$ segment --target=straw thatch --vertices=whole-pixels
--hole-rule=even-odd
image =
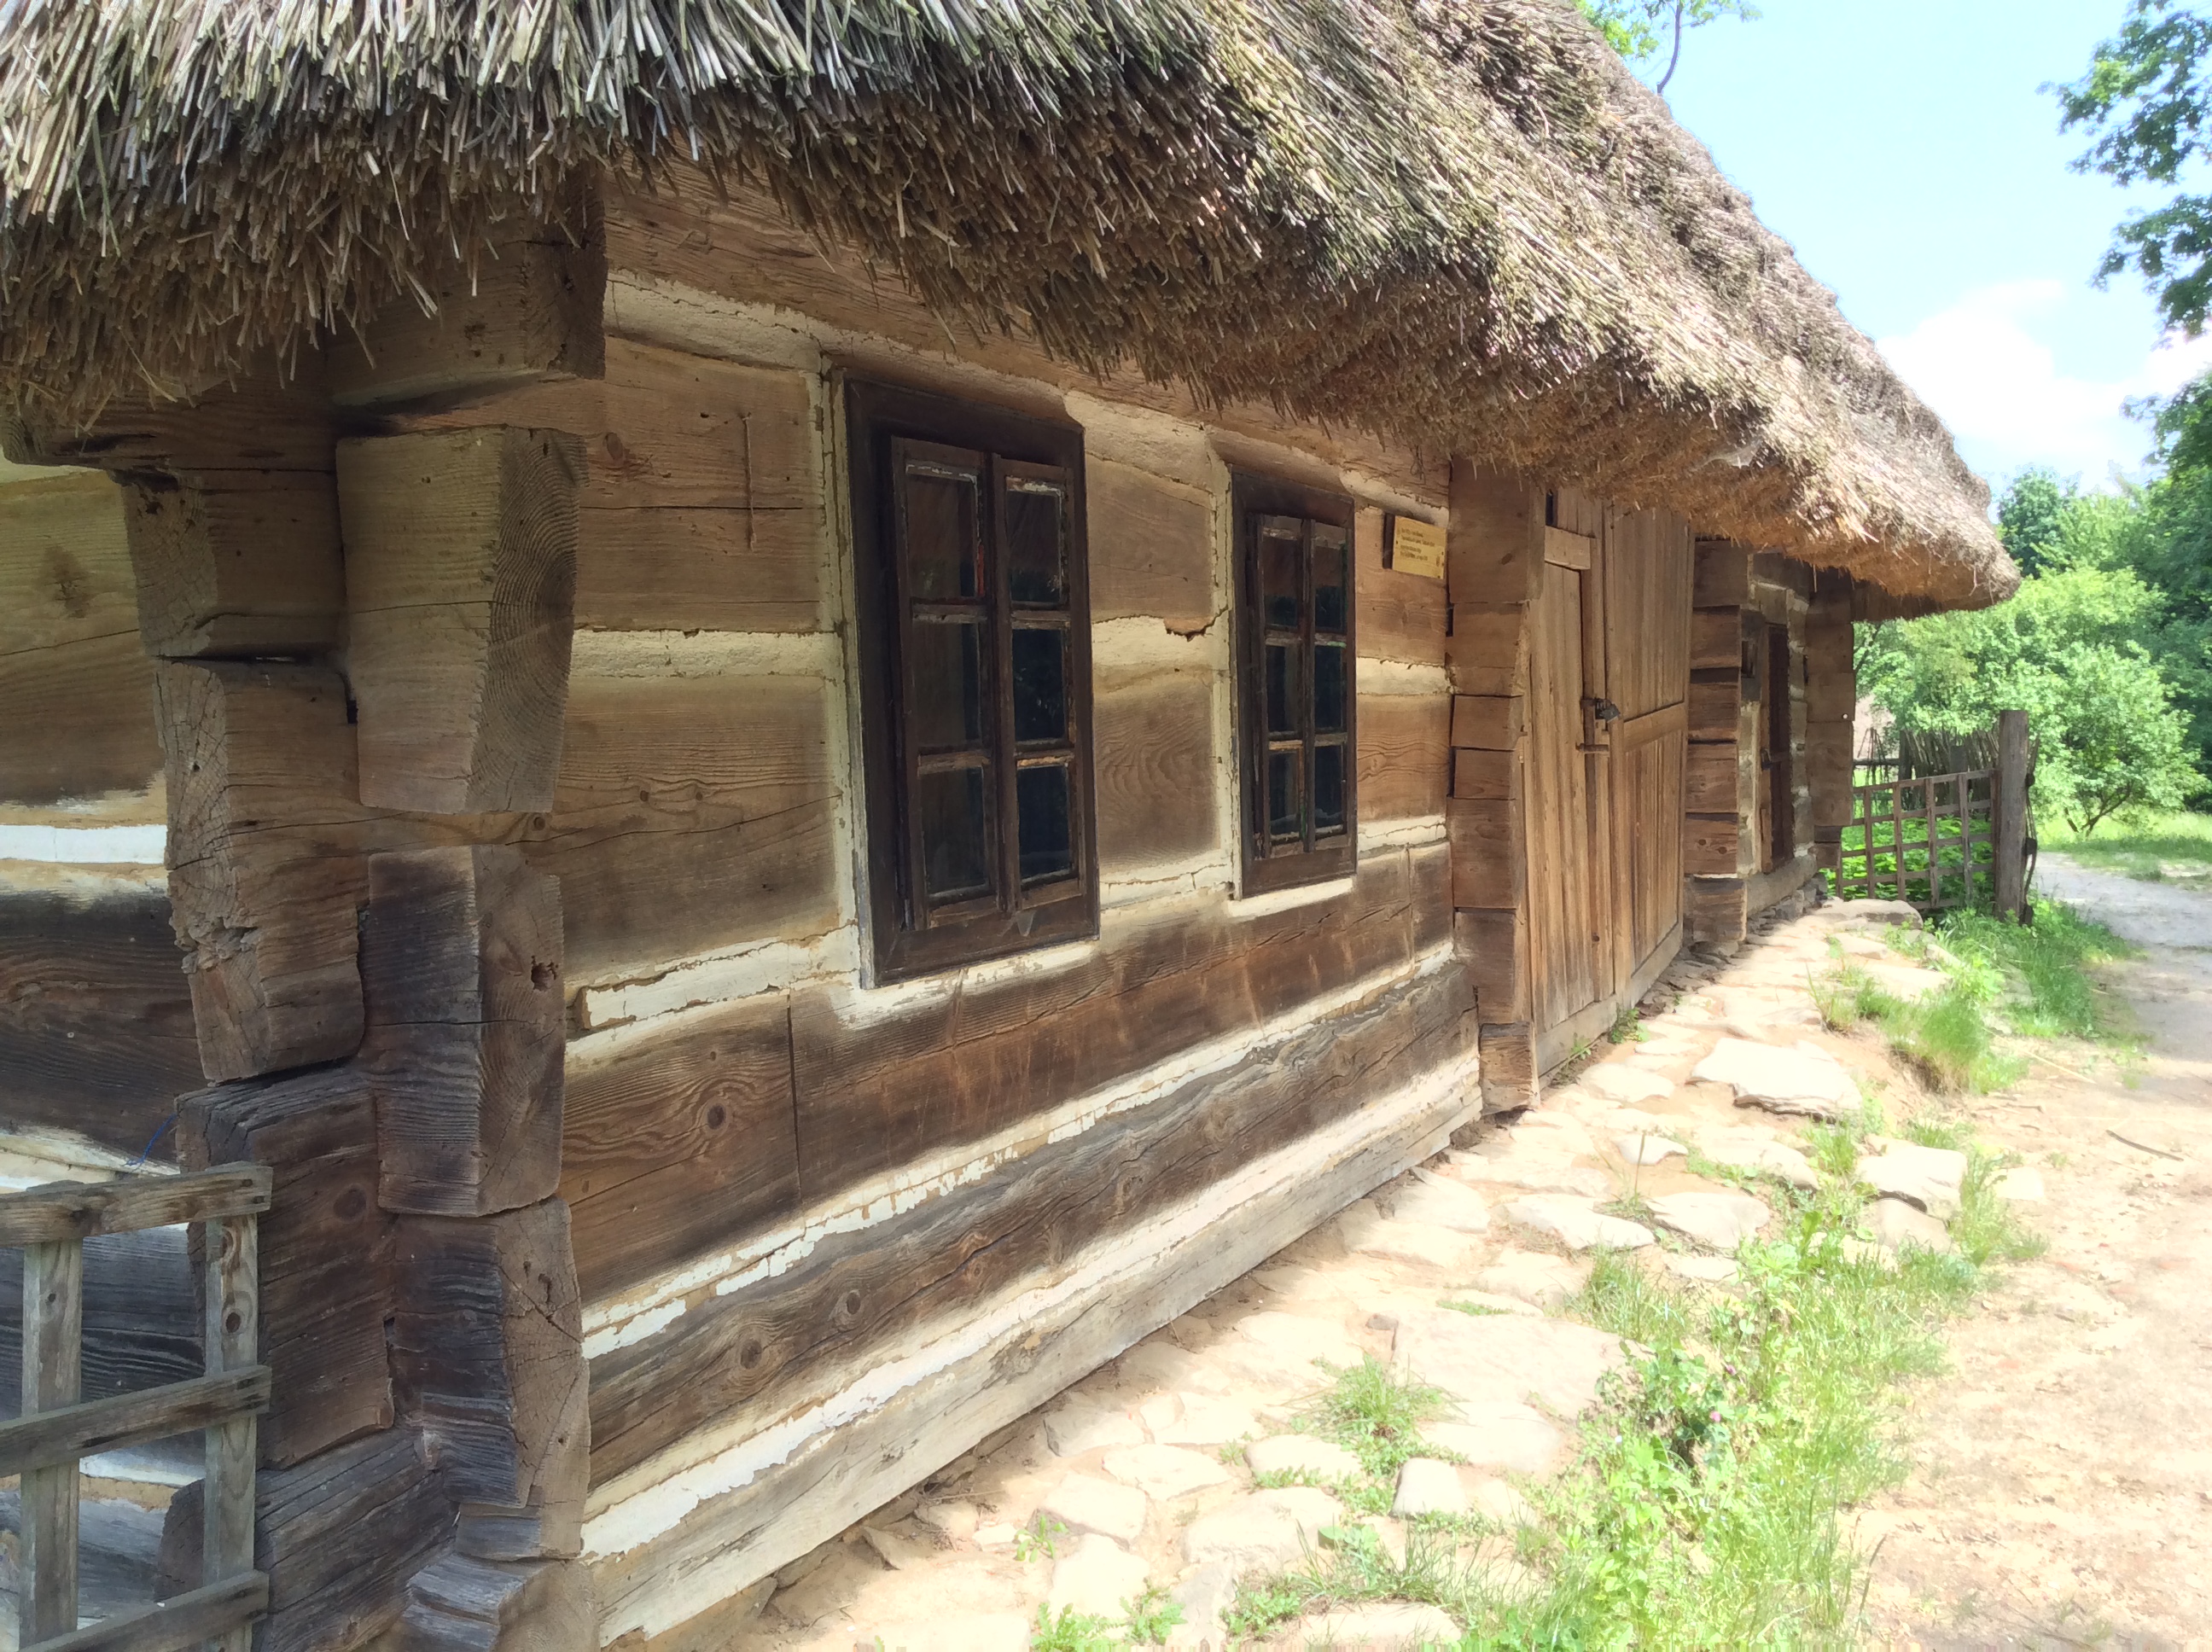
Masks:
[[[1562,0],[0,0],[0,381],[65,411],[185,384],[347,325],[412,289],[437,263],[559,210],[580,174],[651,180],[671,159],[769,185],[798,221],[896,268],[930,304],[978,326],[1017,328],[1086,367],[1127,364],[1199,389],[1508,461],[1690,516],[1703,531],[1783,548],[1950,603],[1993,601],[2016,579],[1987,526],[1985,488],[1960,464],[1943,430],[1650,94]]]

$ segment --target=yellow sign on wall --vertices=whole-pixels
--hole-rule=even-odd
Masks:
[[[1395,570],[1441,580],[1445,577],[1445,532],[1439,525],[1407,516],[1393,514],[1386,518],[1385,565]]]

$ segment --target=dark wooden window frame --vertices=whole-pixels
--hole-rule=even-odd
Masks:
[[[1236,659],[1240,893],[1248,896],[1350,877],[1358,862],[1357,573],[1353,501],[1349,496],[1278,478],[1239,472],[1232,475],[1232,507],[1236,537],[1233,628]],[[1308,524],[1298,642],[1301,674],[1297,734],[1270,736],[1267,727],[1266,652],[1271,635],[1262,611],[1261,538],[1270,521]],[[1317,641],[1312,557],[1312,527],[1334,530],[1342,537],[1345,610],[1341,644]],[[1293,739],[1301,752],[1301,834],[1295,841],[1279,841],[1268,822],[1267,763],[1271,750],[1289,748]],[[1317,745],[1342,745],[1343,827],[1340,834],[1316,835],[1310,793]],[[1312,659],[1320,646],[1340,647],[1343,660],[1344,726],[1340,735],[1315,730]],[[1293,634],[1282,630],[1272,638],[1279,644],[1291,640]]]
[[[870,926],[876,980],[896,981],[1096,935],[1098,924],[1083,435],[1081,428],[908,387],[852,379],[843,382],[855,578]],[[896,467],[915,465],[975,471],[986,507],[980,527],[982,591],[968,603],[923,602],[905,585]],[[921,752],[908,674],[909,640],[935,610],[972,609],[990,650],[982,673],[981,732],[969,749],[941,756]],[[950,765],[981,769],[987,780],[986,817],[994,886],[966,900],[929,900],[921,890],[921,823],[910,803],[918,774]],[[1010,490],[1065,482],[1065,603],[1016,604],[1012,597],[1000,503]],[[1066,768],[1072,872],[1024,884],[1016,836],[1018,775],[1027,768]],[[1066,738],[1017,741],[1012,695],[1014,635],[1054,629],[1065,635]]]

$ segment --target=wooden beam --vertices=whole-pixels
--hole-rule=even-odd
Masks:
[[[28,1414],[0,1424],[0,1474],[10,1475],[68,1464],[73,1473],[80,1458],[192,1431],[257,1412],[269,1401],[271,1376],[266,1366],[254,1365],[157,1388]]]
[[[1521,796],[1522,765],[1517,750],[1500,750],[1461,748],[1452,750],[1452,780],[1450,796],[1455,799],[1515,799]]]
[[[1502,1111],[1533,1106],[1540,1096],[1532,1025],[1526,1021],[1504,1023],[1486,1023],[1480,1028],[1480,1041],[1483,1100],[1485,1111]]]
[[[72,1632],[37,1642],[28,1652],[185,1652],[207,1645],[224,1645],[223,1635],[242,1630],[268,1606],[270,1579],[259,1571],[250,1571],[215,1584],[204,1586],[150,1605],[117,1612]]]
[[[155,680],[168,776],[170,891],[174,929],[186,961],[203,1067],[211,1080],[239,1078],[350,1056],[360,1042],[362,1012],[356,952],[356,909],[367,892],[357,834],[367,816],[359,804],[345,685],[334,673],[314,666],[178,661],[160,665]]]
[[[1745,548],[1725,540],[1701,539],[1697,542],[1693,577],[1692,605],[1697,609],[1741,607],[1751,601],[1752,554]]]
[[[1455,798],[1445,807],[1452,866],[1452,901],[1455,907],[1496,909],[1519,908],[1526,888],[1527,864],[1523,806],[1518,799],[1464,799]]]
[[[1451,629],[1444,642],[1444,658],[1455,692],[1513,696],[1526,695],[1528,683],[1528,605],[1458,602],[1451,606]]]
[[[1687,940],[1731,944],[1742,941],[1747,921],[1747,884],[1741,877],[1711,877],[1692,875],[1685,879],[1684,929]]]
[[[580,442],[564,433],[495,428],[352,440],[340,444],[337,461],[351,628],[348,669],[359,710],[362,799],[379,806],[440,814],[550,811],[559,764],[574,616],[579,489],[584,475]]]
[[[1545,526],[1539,491],[1521,474],[1479,465],[1460,456],[1452,462],[1447,544],[1447,581],[1453,604],[1522,604],[1533,601],[1540,588],[1545,549]]]
[[[0,1246],[15,1247],[74,1241],[184,1223],[266,1211],[270,1206],[270,1175],[255,1166],[228,1165],[182,1176],[131,1177],[103,1183],[56,1182],[0,1195]]]
[[[1454,696],[1451,725],[1451,743],[1454,747],[1510,751],[1517,746],[1524,732],[1526,695],[1504,696],[1459,695]]]
[[[557,881],[532,871],[512,846],[475,846],[388,853],[368,858],[368,904],[362,933],[367,1024],[361,1063],[374,1082],[380,1138],[380,1202],[388,1211],[473,1216],[531,1205],[552,1195],[559,1181],[565,1042],[562,904]]]
[[[158,474],[133,474],[125,480],[124,516],[136,576],[140,642],[156,657],[258,657],[317,653],[338,645],[345,595],[335,489],[329,474],[307,471],[204,472],[182,480]]]
[[[415,1217],[401,1223],[398,1247],[399,1298],[392,1335],[392,1358],[404,1412],[418,1419],[450,1494],[462,1504],[458,1541],[464,1551],[490,1560],[578,1555],[589,1464],[587,1378],[567,1206],[556,1199],[481,1219]]]
[[[396,1634],[400,1646],[437,1652],[597,1652],[599,1640],[589,1568],[576,1561],[492,1562],[451,1552],[415,1575],[409,1585],[407,1606]]]
[[[1528,937],[1526,914],[1520,909],[1462,909],[1454,913],[1455,951],[1476,990],[1478,1015],[1497,1024],[1526,1021],[1529,1016]]]

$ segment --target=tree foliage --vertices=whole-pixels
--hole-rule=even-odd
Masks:
[[[2062,130],[2084,129],[2094,136],[2093,144],[2075,163],[2078,171],[2103,173],[2123,185],[2153,184],[2177,191],[2164,204],[2124,220],[2100,268],[2100,279],[2134,268],[2153,289],[2169,323],[2194,334],[2203,329],[2212,303],[2212,195],[2179,188],[2191,163],[2207,159],[2208,118],[2212,118],[2212,20],[2197,8],[2172,0],[2132,0],[2118,34],[2098,45],[2088,70],[2077,82],[2054,88],[2062,106]]]
[[[1683,34],[1688,31],[1729,15],[1751,21],[1760,15],[1750,0],[1578,0],[1584,15],[1600,28],[1616,52],[1634,63],[1655,58],[1663,48],[1668,52],[1668,64],[1656,85],[1662,94],[1679,64]]]

